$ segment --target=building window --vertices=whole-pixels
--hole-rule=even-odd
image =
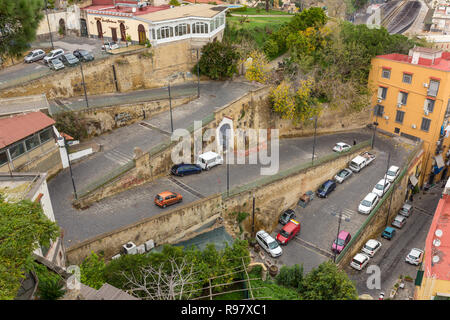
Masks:
[[[159,39],[163,39],[168,38],[173,36],[173,29],[171,27],[165,26],[166,27],[162,27],[157,30],[157,38]]]
[[[39,133],[39,137],[40,137],[41,144],[53,138],[52,132],[52,128],[48,128]]]
[[[403,83],[411,84],[412,82],[412,74],[404,73],[403,74]]]
[[[0,153],[0,166],[1,166],[8,162],[8,160],[6,150],[1,152]]]
[[[426,131],[428,132],[430,127],[431,121],[431,120],[426,118],[422,118],[421,130]]]
[[[447,106],[446,113],[445,117],[446,117],[450,116],[450,100],[449,98]]]
[[[384,112],[384,106],[380,105],[376,105],[374,111],[374,115],[378,117],[379,117],[383,116]]]
[[[208,24],[201,22],[197,22],[193,24],[192,33],[202,34],[207,33],[208,33]]]
[[[435,101],[436,100],[430,99],[426,99],[425,102],[424,106],[424,110],[428,112],[428,113],[432,113],[434,109]]]
[[[390,79],[390,75],[391,71],[388,69],[382,69],[382,78]]]
[[[405,112],[401,111],[397,111],[395,122],[396,121],[397,123],[401,123],[402,125],[404,118]]]
[[[40,145],[39,140],[38,134],[33,136],[25,140],[25,143],[27,151],[30,151]]]
[[[175,27],[175,36],[180,36],[184,35],[188,33],[188,25],[185,23],[181,24],[180,24],[176,26]]]
[[[395,127],[397,128],[394,129],[394,133],[399,134],[400,132],[400,128]]]
[[[404,92],[399,91],[401,92],[399,92],[398,100],[398,104],[405,105],[406,105],[408,96],[408,93]]]
[[[379,87],[378,90],[378,98],[384,100],[386,99],[387,93],[388,88],[384,87]]]
[[[430,80],[427,95],[429,96],[436,97],[439,89],[439,81],[435,80]]]
[[[25,148],[23,142],[23,141],[20,142],[14,145],[10,148],[9,147],[10,156],[11,154],[11,159],[15,159],[25,153]]]

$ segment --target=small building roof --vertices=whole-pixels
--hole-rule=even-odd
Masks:
[[[12,144],[33,134],[54,124],[56,124],[54,120],[43,113],[39,111],[4,118],[0,118],[0,149]]]
[[[228,8],[224,6],[220,6],[205,4],[193,4],[191,5],[187,5],[179,6],[165,10],[150,13],[139,16],[140,18],[154,22],[177,19],[182,18],[188,17],[192,17],[211,18]]]

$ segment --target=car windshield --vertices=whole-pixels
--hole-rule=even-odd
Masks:
[[[362,263],[356,259],[354,259],[351,261],[359,265],[360,264]]]
[[[160,201],[161,201],[164,199],[159,195],[158,194],[155,198]]]
[[[33,55],[34,53],[35,52],[31,52],[27,54],[27,57],[29,57]]]
[[[273,242],[268,243],[268,245],[270,249],[274,249],[278,247],[278,243],[275,241],[271,241]]]
[[[342,171],[337,175],[340,177],[345,177],[348,173],[348,172],[344,170]]]
[[[418,258],[417,257],[411,254],[408,255],[409,258],[414,260]]]
[[[342,246],[343,246],[345,242],[344,239],[342,239],[338,238],[337,241],[337,245]],[[336,239],[335,242],[336,244]]]
[[[363,200],[361,203],[362,205],[366,207],[370,207],[371,206],[371,202],[367,200]]]
[[[374,187],[378,190],[383,190],[383,185],[382,184],[378,184]]]
[[[281,236],[286,237],[284,238],[288,238],[290,234],[284,230],[282,229],[280,232]]]
[[[374,250],[374,248],[366,244],[365,244],[364,248],[368,249],[369,250]]]

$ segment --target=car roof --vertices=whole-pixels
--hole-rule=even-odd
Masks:
[[[343,142],[339,142],[335,144],[341,146],[348,145],[348,144]]]
[[[328,179],[330,180],[325,181],[323,184],[323,185],[327,185],[334,184],[334,180]]]
[[[198,157],[200,158],[200,157],[206,160],[212,159],[218,156],[218,154],[214,152],[210,151],[204,153],[199,155]]]
[[[392,165],[388,170],[388,171],[392,171],[399,170],[399,167]]]
[[[367,259],[368,259],[367,255],[361,253],[357,253],[353,258],[354,260],[363,261]]]
[[[377,246],[376,245],[380,242],[374,239],[370,239],[366,242],[366,246],[367,245],[371,247]]]
[[[422,252],[423,254],[423,250],[417,249],[418,248],[415,248],[411,249],[411,250],[409,254],[414,256],[419,257]]]
[[[339,239],[344,239],[348,236],[346,235],[349,235],[349,232],[343,230],[341,231],[340,232],[338,236]]]
[[[394,231],[395,233],[395,229],[392,227],[386,227],[384,230],[384,231],[389,232],[390,232]]]
[[[406,208],[409,209],[413,206],[412,205],[408,203],[404,203],[402,206],[402,208]]]
[[[290,232],[294,230],[300,223],[296,221],[291,219],[283,228],[285,231]]]
[[[372,201],[377,197],[379,196],[377,195],[376,194],[371,192],[372,193],[367,194],[365,198],[363,199],[365,200]]]
[[[397,215],[394,219],[395,220],[405,220],[406,218],[405,217],[401,215]]]
[[[174,192],[168,191],[164,191],[158,194],[158,195],[162,197],[165,197],[169,195],[175,194]]]
[[[377,184],[381,184],[384,185],[388,183],[388,181],[387,180],[383,178],[384,179],[379,180]]]
[[[295,213],[295,211],[291,209],[288,209],[283,212],[284,213]]]
[[[274,241],[276,240],[265,231],[263,230],[261,230],[256,233],[261,236],[263,239],[267,239],[269,241]]]

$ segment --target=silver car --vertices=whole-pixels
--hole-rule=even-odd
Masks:
[[[392,226],[394,226],[400,229],[400,228],[404,227],[403,226],[406,222],[406,217],[405,217],[401,215],[397,215],[394,219],[393,223],[392,221]]]
[[[404,203],[402,207],[399,212],[399,214],[403,216],[408,217],[411,215],[413,209],[411,204],[407,203]]]
[[[40,49],[35,49],[37,50],[33,50],[26,55],[24,59],[25,64],[26,63],[30,63],[43,59],[45,56],[46,55],[44,51]]]
[[[50,60],[48,64],[50,69],[57,70],[64,69],[65,67],[63,63],[57,57],[56,59]]]
[[[350,169],[346,168],[344,168],[336,174],[334,178],[336,182],[341,183],[342,183],[352,175],[353,173]]]

